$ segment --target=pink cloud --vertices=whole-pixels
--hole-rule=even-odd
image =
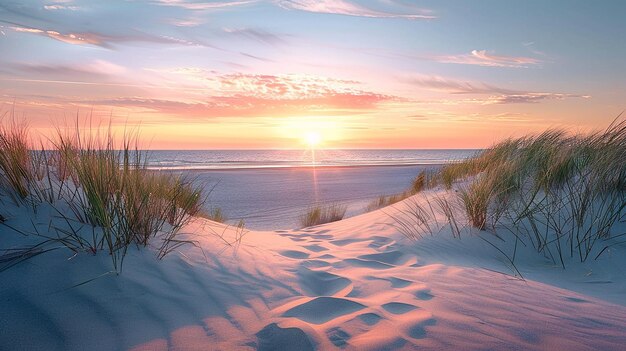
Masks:
[[[234,73],[236,74],[220,75],[215,78],[223,92],[241,94],[269,99],[305,99],[318,98],[333,95],[359,95],[364,92],[356,88],[359,82],[324,77],[305,75],[272,75],[250,74]]]
[[[88,101],[93,104],[142,108],[157,112],[202,117],[266,116],[350,113],[377,110],[380,104],[388,102],[401,101],[401,98],[357,89],[359,82],[307,75],[270,75],[236,73],[232,74],[210,76],[206,79],[216,84],[218,93],[199,101],[185,102],[146,98],[114,99],[103,101]]]

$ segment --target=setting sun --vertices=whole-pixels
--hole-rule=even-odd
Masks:
[[[305,136],[305,141],[308,146],[312,148],[313,148],[320,144],[321,140],[321,135],[317,132],[308,132]]]

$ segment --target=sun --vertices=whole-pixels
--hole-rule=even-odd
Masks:
[[[307,132],[304,137],[304,141],[309,147],[313,148],[318,145],[319,145],[321,141],[321,137],[320,133],[316,132]]]

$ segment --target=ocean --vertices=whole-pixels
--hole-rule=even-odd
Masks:
[[[479,150],[317,150],[313,153],[309,150],[233,150],[177,151],[151,151],[149,157],[149,168],[167,170],[188,175],[204,186],[209,194],[206,210],[219,206],[228,219],[228,223],[235,223],[242,219],[248,229],[263,230],[293,229],[300,227],[299,218],[311,205],[339,203],[348,206],[347,216],[353,216],[364,212],[368,204],[379,196],[398,193],[408,189],[412,179],[422,170],[439,167],[443,164],[464,159],[476,154]]]
[[[480,150],[380,150],[353,150],[323,149],[321,150],[166,150],[154,151],[150,152],[149,167],[156,169],[183,170],[236,169],[251,168],[291,168],[295,167],[364,166],[430,165],[451,162],[466,158],[475,154]]]

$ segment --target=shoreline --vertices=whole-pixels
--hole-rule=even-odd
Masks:
[[[312,165],[308,166],[304,165],[298,166],[289,166],[243,167],[204,168],[185,168],[163,167],[154,167],[150,166],[146,169],[153,171],[172,172],[203,172],[226,171],[240,171],[263,170],[319,170],[348,169],[371,168],[389,168],[412,167],[416,167],[420,166],[427,167],[440,167],[450,163],[439,162],[437,163],[422,163],[400,164],[372,164],[350,165]],[[461,161],[451,161],[452,163]]]
[[[305,167],[293,168],[269,168],[202,170],[168,170],[162,172],[184,174],[211,190],[208,203],[205,209],[209,211],[218,206],[229,220],[236,221],[243,219],[247,227],[257,230],[281,230],[299,228],[299,217],[314,205],[327,205],[335,203],[348,205],[347,217],[363,213],[363,209],[372,201],[383,195],[395,194],[405,191],[421,170],[442,167],[438,165],[402,165],[397,166],[326,167],[312,168]]]

